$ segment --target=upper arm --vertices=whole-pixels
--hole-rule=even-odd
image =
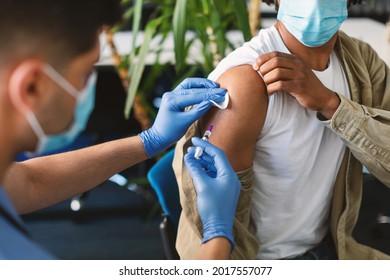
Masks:
[[[214,125],[213,131],[209,141],[218,147],[224,150],[235,171],[240,171],[252,167],[255,146],[257,139],[265,121],[268,99],[264,83],[258,73],[252,69],[251,65],[242,65],[230,69],[220,76],[217,81],[222,88],[226,88],[229,93],[230,100],[228,108],[224,110],[213,108],[206,114],[202,121],[202,130],[205,131],[210,124]]]

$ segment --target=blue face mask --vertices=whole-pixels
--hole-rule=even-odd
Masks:
[[[85,88],[80,92],[54,69],[50,65],[46,65],[44,69],[45,73],[54,81],[67,92],[76,99],[76,104],[73,121],[69,129],[61,133],[52,135],[46,135],[43,130],[36,117],[32,112],[27,113],[26,118],[38,138],[38,144],[36,150],[32,155],[49,153],[64,147],[72,143],[80,133],[85,129],[90,115],[94,107],[94,103],[97,73],[93,73],[89,79]]]
[[[278,12],[277,19],[282,22],[288,31],[299,41],[304,45],[310,47],[316,47],[321,46],[328,42],[339,29],[341,25],[348,15],[347,6],[347,0],[281,0]]]

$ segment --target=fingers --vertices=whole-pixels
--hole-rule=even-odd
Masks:
[[[301,63],[294,57],[285,58],[283,57],[275,57],[261,64],[260,63],[259,70],[262,75],[265,75],[275,69],[281,68],[284,69],[295,70],[299,67],[301,67],[297,64]]]
[[[199,162],[203,169],[208,170],[206,171],[211,171],[214,173],[218,172],[217,171],[214,164],[214,158],[210,156],[205,152],[204,152],[200,158],[196,160]],[[195,155],[196,147],[189,147],[188,149],[188,153],[190,156],[194,156]],[[209,174],[208,172],[207,174]]]
[[[277,52],[272,52],[258,57],[253,65],[253,69],[259,72],[263,78],[264,82],[268,85],[278,79],[281,80],[287,80],[295,78],[293,74],[299,74],[303,68],[303,62],[299,58],[294,55]]]
[[[198,160],[196,160],[193,154],[187,153],[184,157],[184,161],[186,165],[191,177],[195,180],[201,176],[204,172],[203,168]]]
[[[184,112],[182,112],[182,118],[188,119],[187,120],[192,123],[203,116],[213,105],[210,101],[204,101],[189,110]]]
[[[267,86],[275,82],[280,81],[285,81],[296,80],[299,78],[296,76],[301,76],[295,71],[290,69],[282,68],[277,68],[267,73],[263,76],[264,81]]]
[[[270,95],[277,92],[287,92],[294,96],[295,89],[294,84],[296,82],[292,81],[279,81],[281,80],[277,81],[267,85],[267,94]]]
[[[305,65],[301,59],[294,55],[278,52],[271,52],[260,56],[259,56],[253,66],[254,69],[260,72],[266,85],[268,96],[276,92],[296,92],[299,88],[299,81],[306,80],[305,75]]]
[[[202,88],[218,88],[219,86],[218,84],[210,80],[202,78],[188,78],[184,80],[176,87],[175,91],[176,90],[181,89]]]
[[[216,157],[224,152],[210,143],[199,138],[195,137],[194,136],[191,140],[194,145],[203,148],[206,153],[215,160],[215,156]]]
[[[268,62],[272,60],[275,60],[276,62],[283,63],[281,62],[288,63],[290,59],[291,60],[295,59],[297,57],[294,55],[285,53],[274,51],[275,52],[270,52],[265,54],[258,57],[252,66],[254,70],[259,71],[261,66]]]
[[[201,159],[202,159],[207,162],[211,164],[214,164],[214,158],[207,154],[208,153],[203,153],[201,157]],[[195,154],[196,147],[193,146],[188,148],[188,153],[192,153],[193,152]]]
[[[203,95],[206,100],[210,94],[211,95],[225,96],[226,92],[227,92],[226,89],[220,88],[192,88],[190,89],[178,89],[173,91],[167,94],[170,94],[178,96],[187,96],[192,95],[196,96],[199,95]]]
[[[232,172],[234,172],[224,152],[210,143],[203,140],[199,138],[194,137],[193,139],[192,137],[192,143],[196,146],[202,147],[203,148],[205,153],[206,153],[211,157],[212,157],[214,161],[214,165],[217,170],[218,175],[219,174],[227,172],[227,173]]]
[[[219,103],[224,101],[226,93],[226,89],[216,88],[212,89],[208,88],[206,89],[195,89],[179,90],[164,94],[163,98],[163,102],[167,102],[174,106],[178,108],[178,110],[183,111],[187,107],[200,103],[204,101],[208,101],[212,100]]]

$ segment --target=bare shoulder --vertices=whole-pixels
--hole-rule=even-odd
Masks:
[[[202,123],[204,131],[212,122],[214,126],[213,133],[210,139],[211,142],[225,151],[234,169],[237,171],[246,169],[252,165],[255,145],[259,134],[264,124],[268,102],[265,86],[259,74],[249,65],[242,65],[230,69],[223,74],[217,81],[222,88],[226,88],[229,93],[230,100],[228,108],[224,110],[215,109],[211,109],[203,119]]]
[[[239,103],[239,104],[248,102],[251,103],[255,101],[262,102],[267,101],[267,97],[265,94],[265,88],[264,83],[259,74],[249,65],[242,65],[230,69],[220,76],[217,81],[221,86],[229,91],[230,95],[234,101]]]

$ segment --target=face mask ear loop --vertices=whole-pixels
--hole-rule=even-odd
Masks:
[[[91,94],[90,90],[95,84],[96,86],[97,78],[97,72],[93,71],[91,75],[88,80],[84,89],[78,93],[78,95],[77,99],[82,100],[88,97],[89,94]],[[95,89],[94,90],[95,92]]]
[[[45,136],[45,134],[39,123],[34,114],[35,113],[29,112],[26,115],[26,117],[28,121],[29,122],[31,127],[35,133],[39,138]]]
[[[26,114],[26,118],[30,125],[32,129],[36,135],[38,139],[38,142],[36,150],[37,151],[39,150],[42,144],[45,140],[46,139],[46,135],[43,130],[37,119],[35,115],[31,111]]]
[[[70,94],[77,99],[78,95],[78,90],[71,84],[50,65],[46,64],[43,69],[44,69],[44,72],[55,82],[66,91]]]

